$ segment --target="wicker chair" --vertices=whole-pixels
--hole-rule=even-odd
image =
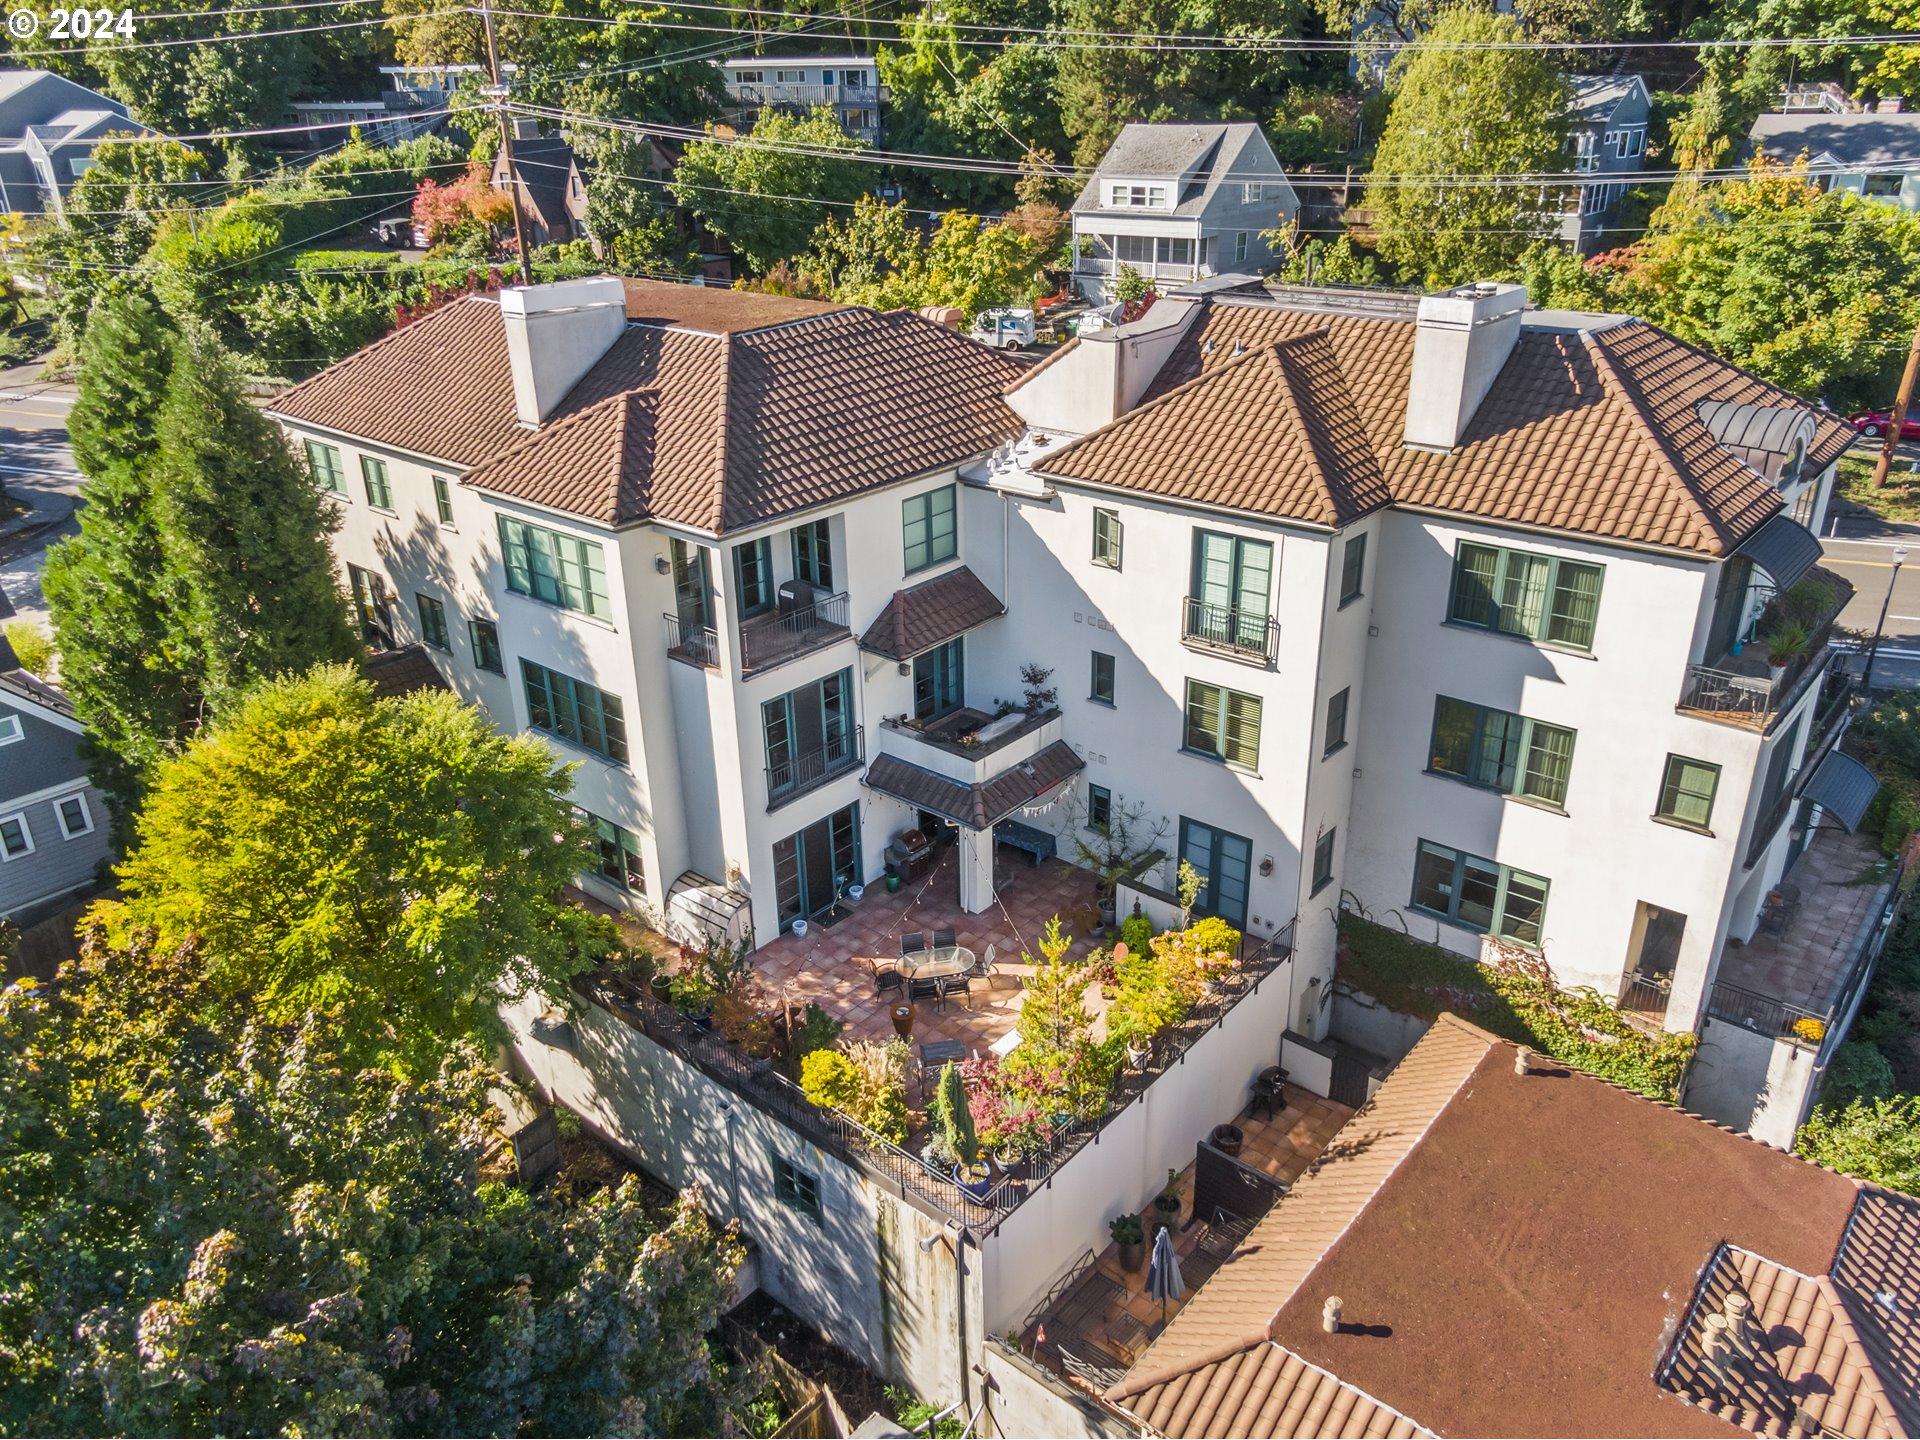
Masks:
[[[919,953],[925,949],[924,936],[923,932],[914,932],[901,935],[900,940],[900,954],[902,958]]]
[[[883,995],[890,990],[901,990],[906,982],[900,971],[876,958],[869,962],[871,967],[877,994]]]

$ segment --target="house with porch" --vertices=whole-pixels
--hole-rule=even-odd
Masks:
[[[1609,248],[1608,231],[1617,205],[1644,166],[1651,107],[1650,95],[1642,76],[1620,72],[1604,76],[1569,76],[1570,91],[1568,145],[1578,177],[1571,188],[1561,226],[1561,239],[1580,255]]]
[[[1749,151],[1787,165],[1804,159],[1815,182],[1823,189],[1836,189],[1909,210],[1920,210],[1920,175],[1914,172],[1913,160],[1920,142],[1920,113],[1901,109],[1847,110],[1796,108],[1757,117],[1748,135]]]
[[[1234,1122],[1257,1157],[1257,1121],[1344,1099],[1331,1046],[1338,914],[1365,912],[1473,959],[1502,944],[1538,952],[1563,984],[1594,986],[1651,1026],[1752,1039],[1758,1071],[1729,1044],[1694,1079],[1733,1122],[1784,1125],[1838,1041],[1872,916],[1839,922],[1807,866],[1859,819],[1826,642],[1845,587],[1815,566],[1834,461],[1852,434],[1822,412],[1631,317],[1528,310],[1520,287],[1482,284],[1431,295],[1199,286],[1029,368],[910,314],[600,276],[459,299],[281,395],[272,408],[341,514],[335,553],[371,646],[425,645],[454,689],[508,730],[539,732],[574,766],[575,798],[602,844],[584,893],[689,942],[739,941],[788,1015],[812,1003],[870,1039],[897,1032],[882,971],[934,931],[984,962],[969,989],[925,995],[908,1022],[917,1057],[997,1052],[1015,1026],[1040,929],[1056,913],[1082,954],[1110,915],[1090,873],[1070,863],[1125,829],[1140,841],[1112,903],[1173,925],[1182,860],[1206,882],[1192,908],[1242,931],[1237,970],[1170,1043],[1125,1074],[1097,1115],[1069,1117],[1039,1174],[976,1197],[661,1006],[596,981],[568,1026],[535,1004],[511,1016],[526,1073],[660,1175],[726,1197],[766,1256],[759,1281],[919,1393],[984,1406],[985,1337],[1015,1328],[1104,1243],[1105,1222],[1189,1164],[1189,1204],[1211,1127]],[[1814,916],[1847,938],[1794,976],[1764,952]]]

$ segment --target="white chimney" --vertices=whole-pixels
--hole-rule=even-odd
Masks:
[[[625,289],[619,277],[602,276],[502,290],[499,295],[512,377],[517,421],[528,428],[537,427],[619,338],[626,325]]]
[[[1403,442],[1412,448],[1445,452],[1457,445],[1518,339],[1527,294],[1524,285],[1480,282],[1420,298]]]

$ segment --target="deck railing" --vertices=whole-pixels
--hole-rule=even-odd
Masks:
[[[1276,660],[1279,626],[1277,620],[1270,615],[1210,603],[1196,597],[1188,597],[1183,601],[1182,641],[1187,645],[1271,665]]]
[[[817,595],[812,601],[741,622],[740,631],[743,672],[750,672],[798,657],[849,636],[847,593]]]
[[[859,767],[864,757],[864,728],[855,726],[835,737],[827,744],[765,768],[770,810],[803,794],[837,775]]]
[[[668,656],[691,664],[714,669],[718,668],[719,643],[716,630],[699,622],[685,619],[675,614],[665,614],[663,618],[666,635]]]

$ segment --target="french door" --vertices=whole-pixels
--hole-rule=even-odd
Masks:
[[[1180,828],[1180,854],[1206,881],[1194,908],[1195,915],[1216,915],[1238,929],[1245,930],[1251,874],[1251,840],[1183,817]]]
[[[860,882],[858,806],[856,802],[774,843],[774,877],[780,924],[783,930],[795,919],[811,917],[831,907],[841,886]]]

